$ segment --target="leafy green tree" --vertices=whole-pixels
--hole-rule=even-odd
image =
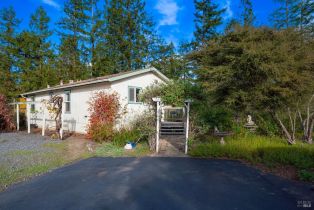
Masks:
[[[16,76],[15,71],[17,50],[16,49],[16,33],[17,35],[16,29],[21,21],[16,18],[16,14],[12,6],[8,8],[5,8],[0,11],[0,93],[1,93],[11,98],[16,94]]]
[[[216,27],[222,24],[222,16],[221,16],[225,11],[225,9],[219,9],[217,4],[213,3],[213,1],[211,0],[194,0],[195,8],[196,12],[194,13],[195,17],[195,25],[196,31],[194,32],[195,40],[198,45],[204,43],[214,37],[218,34]]]
[[[243,9],[242,13],[241,17],[242,16],[243,25],[246,27],[249,26],[253,26],[255,19],[254,11],[253,10],[253,6],[251,0],[241,0],[241,4]]]

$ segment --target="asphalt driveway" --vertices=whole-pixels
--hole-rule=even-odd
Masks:
[[[147,210],[154,209],[158,210],[193,209],[268,209],[300,209],[297,205],[308,204],[314,205],[314,196],[313,185],[286,180],[270,175],[266,175],[257,170],[235,161],[204,159],[180,158],[148,158],[90,158],[56,170],[50,173],[35,178],[29,181],[15,185],[0,194],[0,209],[30,209],[34,210],[65,209],[115,209],[119,210],[128,209]]]

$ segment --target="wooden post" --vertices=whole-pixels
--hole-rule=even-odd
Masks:
[[[45,107],[43,104],[43,115],[42,130],[42,136],[45,136],[46,123],[46,119],[44,118],[46,118],[45,113]]]
[[[64,120],[65,105],[64,101],[63,103],[62,101],[62,105],[61,118],[61,122],[60,137],[62,141],[63,138],[63,134]]]
[[[157,115],[156,130],[156,153],[160,152],[159,151],[159,141],[160,125],[160,101],[157,101]]]
[[[17,131],[19,131],[19,119],[20,121],[19,116],[19,104],[15,104],[17,105],[16,109],[16,113],[17,127]]]
[[[159,151],[159,143],[160,127],[160,109],[161,99],[157,97],[155,97],[151,99],[155,102],[156,102],[157,107],[156,114],[157,121],[156,124],[156,153],[160,152]]]
[[[31,115],[30,109],[30,105],[28,102],[26,106],[27,110],[27,123],[28,133],[30,133],[30,122],[31,118],[30,113]]]
[[[189,117],[190,107],[190,103],[188,100],[186,103],[186,111],[187,109],[186,118],[186,129],[185,144],[185,154],[187,154],[188,150],[188,146],[189,130]]]

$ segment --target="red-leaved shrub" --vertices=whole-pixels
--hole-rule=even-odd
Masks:
[[[15,126],[12,119],[13,117],[13,115],[11,111],[8,106],[6,97],[4,95],[0,94],[0,131],[7,131],[15,129]]]
[[[112,140],[112,136],[114,124],[117,118],[120,107],[118,95],[115,93],[107,93],[102,91],[93,95],[89,103],[89,109],[90,115],[89,122],[87,130],[87,137],[92,139],[96,141],[108,141]]]

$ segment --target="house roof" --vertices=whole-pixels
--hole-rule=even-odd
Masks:
[[[31,95],[38,93],[48,92],[56,90],[60,90],[70,88],[88,85],[97,84],[95,83],[109,82],[109,83],[117,81],[131,77],[151,72],[165,81],[169,81],[169,79],[163,74],[155,68],[153,67],[149,67],[151,68],[147,68],[139,70],[129,71],[116,74],[108,75],[100,77],[93,78],[85,80],[78,81],[61,85],[57,85],[52,87],[42,89],[21,94],[22,96],[26,96]]]

